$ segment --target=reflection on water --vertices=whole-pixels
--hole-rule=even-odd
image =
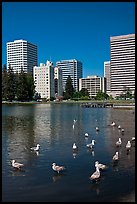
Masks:
[[[2,105],[2,191],[3,201],[31,202],[36,201],[40,202],[44,201],[59,202],[72,201],[77,202],[82,201],[86,202],[114,201],[120,199],[135,189],[135,142],[132,142],[131,150],[127,152],[126,147],[127,141],[135,136],[135,115],[132,110],[119,110],[111,108],[82,108],[77,104],[33,104],[31,105]],[[99,181],[95,183],[90,181],[89,177],[95,170],[95,161],[106,164],[109,168],[105,171],[101,171],[101,177]],[[67,168],[67,173],[54,174],[51,166],[53,162],[64,164]],[[12,168],[11,163],[12,158],[26,165],[20,172]],[[93,138],[97,141],[93,149],[86,148],[86,144],[90,143]],[[112,158],[117,150],[119,153],[119,162],[114,164]],[[35,144],[40,143],[40,151],[31,151],[30,148],[37,145]],[[121,147],[116,147],[116,142],[120,136],[122,141]],[[78,147],[78,151],[72,151],[72,143],[76,143]],[[116,127],[110,127],[111,121],[115,121]],[[118,128],[119,124],[124,130],[123,134]],[[89,133],[88,137],[84,138],[87,131]],[[95,127],[100,127],[97,133]],[[74,125],[74,118],[78,121]]]

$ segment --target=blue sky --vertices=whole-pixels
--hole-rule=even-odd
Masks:
[[[104,72],[104,61],[110,60],[110,37],[113,36],[123,35],[135,33],[135,2],[3,2],[2,5],[2,65],[6,64],[6,42],[13,41],[19,39],[23,39],[35,44],[38,46],[38,63],[44,63],[51,58],[54,64],[59,60],[76,59],[82,61],[83,65],[83,77],[87,77],[89,75],[94,75],[103,76]]]

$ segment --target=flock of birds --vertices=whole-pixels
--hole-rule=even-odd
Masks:
[[[95,163],[95,167],[96,171],[89,177],[90,180],[94,180],[96,181],[100,178],[101,174],[100,171],[103,170],[107,169],[108,167],[107,165],[100,163],[97,160]],[[54,171],[58,173],[58,174],[62,171],[66,169],[66,167],[65,166],[61,166],[57,165],[54,161],[51,166],[53,170]],[[11,161],[12,167],[14,167],[16,169],[21,169],[24,165],[24,164],[16,162],[15,158],[14,160]],[[126,148],[127,151],[130,151],[132,144],[130,143],[135,141],[135,137],[132,137],[130,142],[130,140],[127,141]],[[87,144],[86,143],[86,147],[92,150],[94,149],[94,146],[96,142],[93,138],[91,141],[91,143]],[[117,162],[119,159],[119,153],[120,152],[116,151],[112,158],[113,162]],[[31,147],[30,150],[32,151],[39,152],[40,148],[40,144],[37,144],[36,147]],[[122,139],[119,137],[118,141],[116,141],[116,147],[120,147],[122,144]],[[73,152],[77,152],[78,150],[78,145],[77,147],[76,143],[73,143],[72,148]],[[122,135],[124,133],[124,129],[119,125],[116,127],[121,131]],[[74,119],[73,124],[73,130],[75,127],[75,125],[77,121],[78,120]],[[117,123],[113,122],[109,125],[112,126],[112,127],[117,125],[115,124]],[[85,133],[85,138],[88,138],[89,134],[87,133]],[[95,127],[96,131],[99,131],[99,127]]]

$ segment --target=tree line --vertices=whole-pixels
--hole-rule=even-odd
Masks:
[[[11,101],[15,100],[20,101],[29,101],[33,100],[33,99],[35,92],[35,87],[32,73],[25,73],[23,70],[23,68],[21,68],[21,72],[19,73],[15,73],[14,74],[13,69],[10,64],[7,71],[7,68],[5,63],[2,70],[2,100]]]

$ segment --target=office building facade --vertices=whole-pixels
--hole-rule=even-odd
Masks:
[[[55,89],[55,93],[56,97],[59,96],[63,96],[63,92],[62,81],[62,70],[60,68],[56,67],[54,69],[54,79]]]
[[[111,54],[110,67],[111,73],[110,71],[111,77],[111,93],[113,97],[119,96],[120,95],[126,90],[129,88],[133,94],[135,90],[135,34],[131,34],[127,35],[124,35],[120,36],[110,37]]]
[[[7,43],[7,68],[9,67],[9,63],[13,69],[14,73],[20,73],[22,68],[25,73],[31,72],[32,74],[33,70],[33,67],[36,66],[37,66],[37,46],[27,41],[23,40],[15,40],[15,41]]]
[[[83,88],[87,89],[89,93],[89,97],[91,98],[96,96],[99,91],[105,92],[106,94],[106,79],[105,77],[91,76],[87,76],[87,78],[80,78],[79,81],[79,91]]]
[[[104,76],[106,79],[106,92],[109,96],[111,94],[111,90],[110,77],[110,61],[105,61],[104,64]]]
[[[71,59],[73,60],[63,60],[56,62],[56,67],[59,67],[62,71],[62,77],[63,87],[63,91],[65,91],[66,79],[67,81],[68,76],[70,76],[72,80],[72,84],[74,89],[76,90],[74,91],[78,91],[79,89],[79,78],[82,78],[82,71],[83,73],[82,66],[82,62],[75,59]]]
[[[47,60],[46,64],[42,63],[41,62],[39,68],[38,66],[34,66],[33,71],[34,85],[36,86],[35,89],[38,94],[40,94],[41,98],[46,99],[50,99],[51,97],[55,97],[54,79],[54,69],[53,64],[52,62]]]

